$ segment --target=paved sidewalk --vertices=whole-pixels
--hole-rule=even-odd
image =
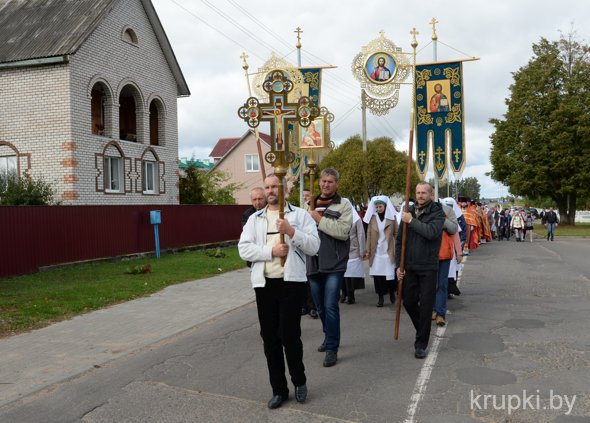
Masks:
[[[92,368],[174,335],[254,301],[254,294],[249,279],[249,272],[247,268],[213,277],[171,286],[155,294],[83,315],[28,333],[0,339],[0,406],[56,383],[80,374]]]

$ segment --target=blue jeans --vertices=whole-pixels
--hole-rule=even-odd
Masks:
[[[434,310],[438,316],[445,317],[447,309],[448,287],[448,278],[450,266],[450,260],[439,260],[439,265],[437,281],[436,299],[435,303]]]
[[[547,234],[547,239],[549,239],[553,240],[554,238],[555,223],[548,223],[547,226],[548,233]]]
[[[340,291],[344,278],[344,271],[339,272],[319,273],[307,276],[311,286],[312,296],[322,323],[324,335],[324,342],[326,351],[338,352],[340,340],[340,328],[339,301]]]

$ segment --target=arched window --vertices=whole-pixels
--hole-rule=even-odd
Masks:
[[[123,40],[129,43],[133,44],[137,44],[138,42],[138,38],[134,30],[130,28],[126,28],[123,33]]]
[[[163,116],[164,116],[162,104],[159,100],[155,99],[151,101],[149,110],[150,112],[149,122],[150,138],[150,145],[164,145],[164,121]]]
[[[105,89],[102,83],[96,83],[93,87],[91,93],[91,133],[97,135],[105,136],[105,106],[107,98]]]
[[[131,85],[126,85],[122,90],[119,99],[119,129],[120,133],[119,138],[122,140],[137,142],[138,140],[137,136],[138,132],[137,113],[138,109],[136,105],[140,104],[137,89]]]

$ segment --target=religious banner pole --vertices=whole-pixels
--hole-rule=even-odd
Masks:
[[[414,27],[411,32],[413,39],[411,44],[413,51],[413,62],[412,66],[413,72],[411,117],[409,139],[408,155],[406,179],[404,212],[409,212],[409,202],[411,186],[411,170],[413,165],[412,161],[413,145],[415,121],[416,93],[415,81],[416,81],[415,73],[416,63],[416,50],[418,43],[416,39],[417,32]],[[396,317],[394,329],[394,339],[397,340],[399,336],[399,328],[401,313],[401,303],[403,296],[403,278],[398,279],[398,293],[395,310]],[[405,262],[407,231],[407,224],[403,223],[402,234],[401,253],[399,267],[401,273],[405,273]]]
[[[437,45],[438,37],[436,33],[436,24],[439,22],[433,17],[431,21],[432,29],[432,36],[431,36],[433,47],[433,60],[436,64],[437,60]],[[435,170],[434,175],[434,187],[435,201],[438,201],[439,197],[439,180],[437,172]],[[435,157],[434,144],[432,145],[433,157]],[[436,162],[433,167],[436,169]]]
[[[310,170],[310,193],[309,210],[315,210],[315,203],[314,199],[315,195],[314,191],[315,179],[315,170],[317,166],[317,164],[315,160],[315,155],[313,149],[311,152],[311,156],[307,166]]]
[[[259,159],[259,165],[261,170],[262,180],[263,182],[266,178],[266,172],[264,164],[261,146],[260,141],[259,131],[257,127],[255,129],[254,127],[258,155]],[[252,97],[249,76],[248,72],[249,66],[246,60],[248,56],[244,51],[240,57],[243,59],[243,63],[242,67],[244,70],[247,83],[248,91],[248,96]]]
[[[305,176],[303,171],[304,161],[304,156],[301,151],[299,154],[299,185],[300,189],[299,195],[300,207],[304,207],[304,195],[303,195],[305,180]],[[301,34],[303,31],[298,26],[294,32],[297,33],[297,41],[296,45],[297,51],[297,59],[298,63],[297,64],[300,69],[301,65],[301,46],[302,48],[301,39]]]

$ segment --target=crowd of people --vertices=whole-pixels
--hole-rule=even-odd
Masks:
[[[533,216],[519,209],[510,210],[481,204],[464,197],[435,200],[433,187],[428,182],[420,182],[407,208],[396,209],[388,196],[380,195],[371,198],[367,207],[356,207],[338,193],[340,176],[337,170],[328,167],[321,172],[319,182],[320,193],[313,198],[305,191],[303,208],[297,207],[288,202],[287,183],[272,174],[266,177],[263,187],[251,190],[252,207],[245,211],[242,221],[243,229],[238,245],[240,256],[249,263],[258,312],[258,316],[273,396],[268,403],[269,409],[279,408],[289,397],[285,360],[294,389],[296,402],[306,402],[308,389],[303,360],[303,345],[301,339],[301,317],[306,314],[320,319],[324,338],[317,351],[324,353],[323,367],[331,367],[337,364],[340,341],[340,303],[356,304],[355,290],[365,288],[365,261],[377,296],[376,307],[383,308],[386,296],[394,304],[399,286],[403,286],[400,299],[415,329],[414,356],[418,359],[426,358],[432,323],[442,327],[446,324],[447,300],[461,294],[456,282],[463,258],[487,242],[515,237],[516,241],[532,240]],[[551,209],[541,215],[548,229],[547,239],[553,240],[558,215]],[[284,188],[284,216],[279,213],[279,188]]]

